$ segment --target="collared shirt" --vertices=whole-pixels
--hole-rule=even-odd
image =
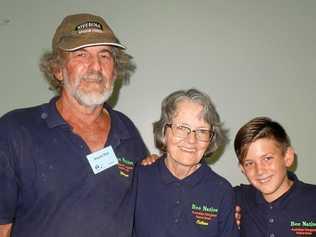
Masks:
[[[137,201],[135,215],[135,237],[176,237],[180,236],[197,237],[234,237],[239,236],[233,215],[234,203],[233,191],[230,184],[226,180],[215,173],[204,163],[192,174],[184,179],[180,180],[173,176],[165,165],[163,157],[154,164],[146,167],[137,167],[137,191]]]
[[[56,97],[47,104],[31,108],[15,110],[3,116],[0,120],[0,224],[13,223],[12,237],[30,236],[35,237],[95,237],[106,236],[121,237],[130,236],[132,227],[135,198],[132,187],[134,173],[133,168],[136,162],[144,158],[147,153],[144,143],[132,122],[123,114],[106,106],[111,118],[111,127],[105,147],[111,146],[119,161],[118,165],[113,166],[95,175],[86,157],[90,152],[89,148],[81,138],[73,132],[70,126],[65,122],[56,109]]]
[[[250,185],[242,185],[235,188],[238,205],[240,205],[242,210],[241,229],[241,236],[246,237],[277,237],[312,236],[316,236],[316,185],[307,184],[300,181],[297,178],[293,173],[289,173],[289,178],[295,182],[287,193],[284,194],[279,198],[271,203],[266,202],[260,192]]]

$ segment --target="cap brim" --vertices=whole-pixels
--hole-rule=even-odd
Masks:
[[[121,48],[122,49],[126,49],[126,47],[121,44],[120,43],[117,39],[113,37],[113,35],[106,34],[100,33],[88,33],[90,34],[86,34],[78,36],[72,36],[65,38],[59,43],[58,47],[66,51],[73,51],[86,47],[102,45],[108,45]]]

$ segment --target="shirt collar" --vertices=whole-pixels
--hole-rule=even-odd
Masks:
[[[181,180],[175,177],[169,170],[165,164],[165,155],[158,160],[159,164],[158,165],[159,173],[162,177],[162,181],[166,184],[179,183],[177,184],[184,185],[189,187],[193,187],[197,185],[205,176],[205,174],[208,174],[210,168],[207,166],[205,162],[201,162],[201,166],[194,172],[192,174]]]
[[[118,146],[121,142],[119,141],[126,139],[132,138],[132,134],[130,133],[130,129],[127,124],[132,124],[131,122],[127,123],[123,118],[124,115],[119,112],[112,109],[111,106],[105,103],[104,107],[108,112],[110,116],[111,120],[111,128],[109,134],[108,139],[106,144],[110,144],[114,147]]]
[[[41,117],[46,120],[47,124],[49,128],[53,128],[59,126],[69,126],[66,122],[62,117],[58,111],[57,112],[56,102],[58,99],[58,97],[53,97],[48,104],[43,105],[43,107]]]
[[[110,144],[115,147],[116,145],[120,144],[120,140],[129,138],[132,136],[129,131],[130,131],[125,120],[123,120],[123,115],[119,112],[116,111],[111,108],[111,106],[105,103],[104,107],[108,112],[110,116],[111,120],[111,127],[108,138],[107,143],[108,144]],[[42,108],[42,112],[41,115],[42,119],[45,119],[49,128],[54,128],[60,126],[65,126],[70,127],[68,123],[64,120],[58,111],[56,105],[56,103],[59,97],[58,98],[57,96],[52,98],[48,104],[44,104]]]

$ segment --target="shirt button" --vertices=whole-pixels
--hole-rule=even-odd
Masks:
[[[273,208],[273,206],[270,206],[270,210],[274,209]]]
[[[180,222],[178,221],[180,220],[176,218],[174,221],[176,223]]]
[[[43,119],[47,119],[48,116],[47,113],[43,112],[41,115],[42,120]]]
[[[176,204],[179,205],[180,204],[180,200],[176,200]]]
[[[274,219],[272,218],[270,218],[269,221],[269,223],[274,223]]]
[[[270,237],[275,237],[275,233],[274,235],[273,233],[268,236]]]

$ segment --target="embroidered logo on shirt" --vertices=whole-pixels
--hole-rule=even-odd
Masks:
[[[130,160],[123,158],[118,158],[118,168],[120,172],[120,176],[121,175],[125,177],[129,177],[129,176],[131,173],[134,167],[134,162]]]
[[[316,235],[316,220],[303,220],[299,221],[295,220],[290,220],[290,225],[291,231],[295,233],[295,235],[300,236],[312,236]]]
[[[198,225],[204,226],[208,226],[209,222],[214,219],[217,215],[218,213],[218,209],[213,207],[209,207],[206,205],[201,205],[194,203],[192,203],[192,214],[195,218],[195,223]]]

